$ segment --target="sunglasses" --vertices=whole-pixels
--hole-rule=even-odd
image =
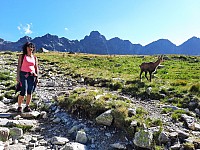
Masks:
[[[35,46],[33,45],[28,45],[29,48],[35,48]]]

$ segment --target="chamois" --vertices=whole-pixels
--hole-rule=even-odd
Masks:
[[[148,81],[147,72],[149,72],[150,77],[150,81],[151,83],[152,73],[156,71],[157,66],[163,61],[163,56],[158,56],[158,60],[155,62],[149,62],[147,63],[145,62],[140,65],[141,72],[140,73],[140,79],[141,81],[141,76],[143,72],[145,72],[145,76]]]

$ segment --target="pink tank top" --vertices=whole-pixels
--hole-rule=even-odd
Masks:
[[[35,63],[35,58],[33,55],[32,57],[25,55],[23,59],[23,62],[21,67],[21,71],[26,72],[36,73],[35,72],[35,67],[36,61]]]

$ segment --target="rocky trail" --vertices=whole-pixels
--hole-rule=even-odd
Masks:
[[[136,147],[139,149],[151,149],[148,144],[152,141],[151,136],[147,137],[148,141],[146,143],[142,142],[137,142],[137,137],[134,139],[130,139],[124,131],[115,128],[111,126],[102,125],[98,124],[94,121],[88,120],[69,114],[58,105],[55,100],[57,96],[63,93],[67,93],[72,90],[82,87],[89,88],[84,82],[73,79],[69,77],[63,77],[62,74],[51,74],[51,78],[45,77],[40,77],[40,86],[38,86],[35,93],[38,99],[32,101],[38,107],[33,112],[27,113],[23,113],[20,115],[15,112],[17,107],[17,102],[11,99],[4,97],[0,102],[0,149],[13,150],[87,150],[102,150],[125,149],[135,149]],[[161,114],[162,108],[166,107],[176,109],[180,109],[176,107],[162,104],[157,100],[140,100],[128,95],[120,95],[120,93],[114,92],[113,93],[131,100],[132,103],[137,107],[142,107],[147,111],[150,118],[159,119],[163,120],[163,130],[159,136],[160,143],[164,144],[165,149],[184,149],[184,143],[191,143],[194,145],[194,149],[200,149],[200,124],[195,114],[191,112],[192,116],[184,115],[182,116],[185,123],[181,122],[173,123],[170,114]],[[11,64],[6,61],[14,59],[9,55],[0,55],[1,70],[9,71],[14,75],[16,71],[16,63],[15,59]],[[154,127],[144,130],[149,135],[159,130],[159,127]],[[40,71],[45,73],[45,66],[41,65]],[[0,84],[0,92],[5,88],[5,84]],[[53,67],[52,65],[47,67]],[[142,136],[138,134],[139,137]]]

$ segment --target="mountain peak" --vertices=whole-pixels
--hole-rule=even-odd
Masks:
[[[22,43],[29,42],[33,39],[32,38],[28,36],[25,36],[21,38],[17,41],[20,42],[24,42]]]
[[[199,40],[200,38],[199,38],[195,36],[194,36],[191,38],[187,40]]]
[[[51,38],[49,37],[54,37],[58,38],[58,36],[57,35],[53,35],[49,33],[46,34],[42,37]]]
[[[90,34],[91,37],[95,37],[100,36],[102,35],[97,31],[92,31]]]

